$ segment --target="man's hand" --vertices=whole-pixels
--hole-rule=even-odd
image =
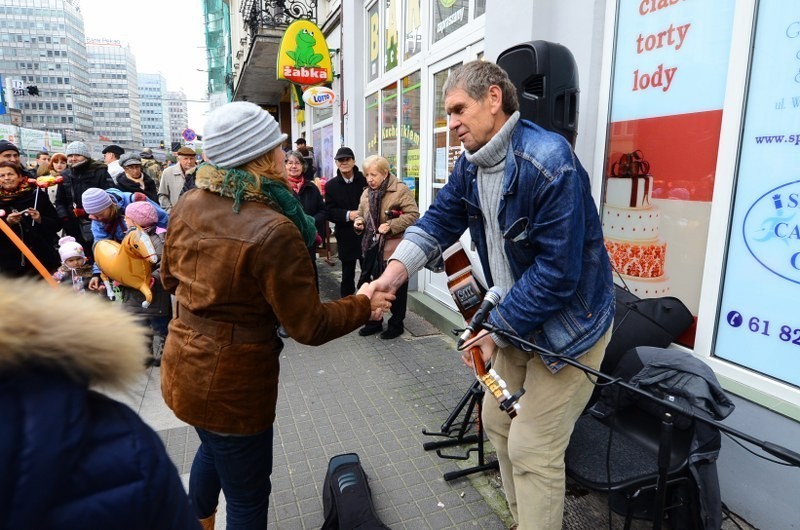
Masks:
[[[355,221],[358,217],[358,211],[356,210],[351,210],[347,213],[349,213],[349,217],[348,220],[351,221]]]
[[[365,295],[370,298],[371,312],[370,320],[378,320],[382,319],[384,313],[388,311],[391,307],[391,302],[395,300],[395,295],[387,292],[376,291],[374,287],[373,283],[364,283],[358,290],[357,295]]]
[[[390,260],[381,276],[372,282],[374,289],[380,291],[393,293],[408,280],[408,273],[405,267],[400,261],[394,260]]]
[[[476,337],[467,342],[471,345],[462,354],[462,360],[467,367],[474,368],[472,357],[468,350],[475,348],[479,348],[481,352],[481,357],[484,363],[484,364],[490,361],[497,348],[497,345],[486,330],[481,330]]]
[[[355,232],[358,233],[362,232],[364,228],[364,219],[360,217],[358,217],[354,220],[354,224],[353,227]]]

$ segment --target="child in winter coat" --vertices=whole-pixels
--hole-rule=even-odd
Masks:
[[[157,227],[158,219],[158,213],[151,203],[146,201],[138,201],[130,204],[125,208],[126,222],[128,226],[137,225],[147,233],[151,240],[155,249],[158,260],[153,266],[153,281],[151,287],[153,294],[153,300],[147,308],[142,308],[142,303],[145,299],[144,295],[136,289],[121,286],[122,301],[125,308],[130,312],[142,315],[152,331],[151,358],[147,363],[152,366],[160,366],[162,352],[172,314],[172,307],[170,295],[164,289],[162,285],[159,271],[166,230]]]
[[[76,293],[85,293],[92,275],[92,265],[88,262],[83,247],[71,236],[66,236],[59,239],[59,253],[62,264],[52,276],[58,283],[70,284]]]

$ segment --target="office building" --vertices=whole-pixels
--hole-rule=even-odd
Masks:
[[[93,124],[83,17],[77,0],[4,0],[0,8],[0,74],[7,83],[7,101],[10,107],[18,109],[1,118],[7,123],[11,122],[22,127],[60,133],[66,141],[89,138]]]
[[[166,79],[159,73],[138,73],[138,80],[142,136],[144,147],[159,148],[162,144],[168,147],[171,140],[168,117]]]
[[[182,143],[182,133],[188,126],[188,106],[185,93],[181,90],[167,92],[167,103],[170,138],[171,143]]]
[[[94,128],[94,135],[103,143],[114,143],[126,148],[137,149],[142,146],[142,138],[138,84],[135,58],[128,45],[116,40],[106,39],[87,39],[86,46],[88,54]]]

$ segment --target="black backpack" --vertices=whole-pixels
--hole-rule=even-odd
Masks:
[[[354,453],[349,453],[335,456],[330,459],[328,468],[323,487],[323,506],[325,518],[321,530],[392,530],[382,523],[375,512],[367,477],[361,464],[358,455]]]

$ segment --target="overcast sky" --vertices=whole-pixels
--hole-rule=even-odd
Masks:
[[[202,0],[140,0],[128,3],[117,0],[81,0],[81,9],[85,24],[86,38],[105,38],[118,40],[129,44],[136,58],[137,71],[144,73],[160,73],[166,78],[168,90],[183,90],[189,100],[189,127],[201,134],[208,103],[194,102],[190,100],[205,100],[207,96],[207,72],[197,70],[207,70]]]

